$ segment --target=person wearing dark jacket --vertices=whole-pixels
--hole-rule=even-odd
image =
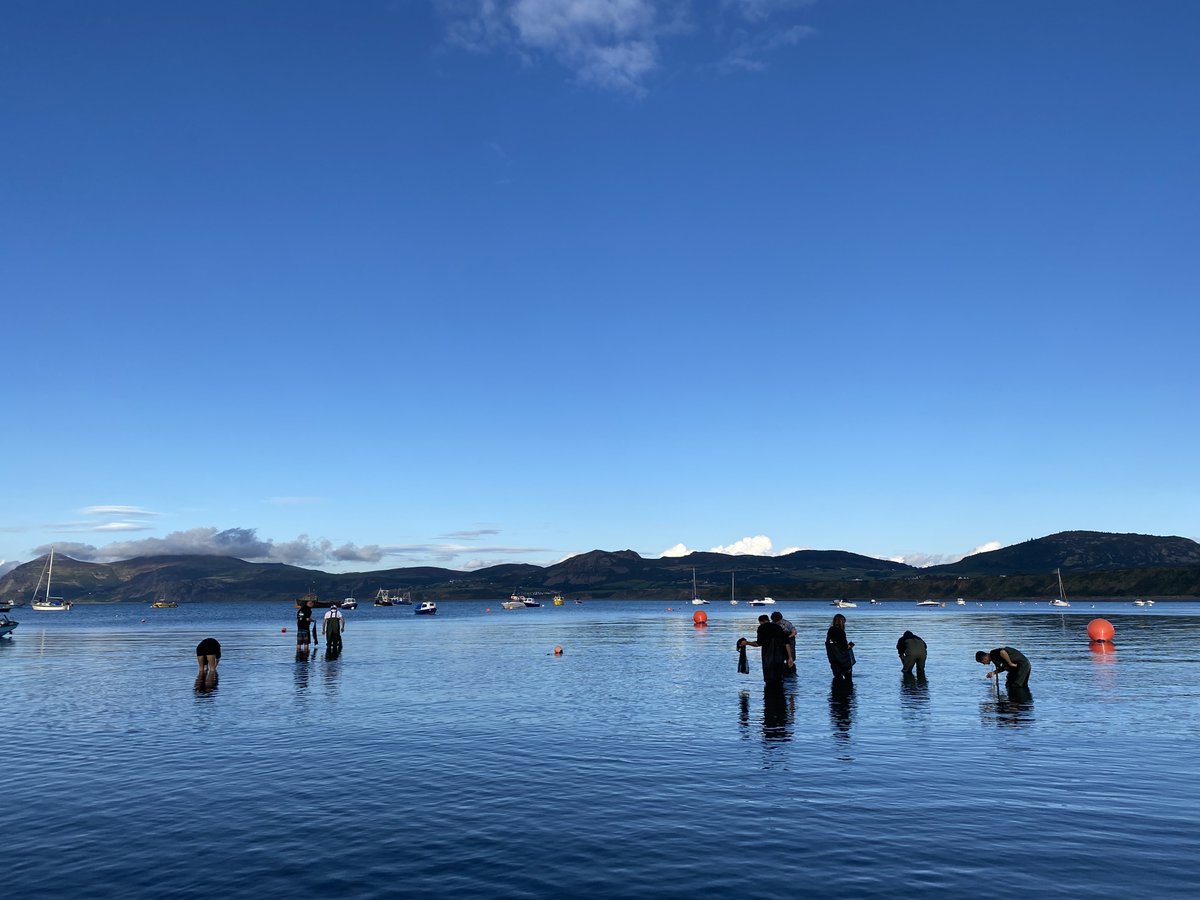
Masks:
[[[987,673],[989,679],[997,676],[1002,672],[1007,672],[1006,687],[1010,689],[1017,688],[1027,688],[1031,670],[1031,663],[1020,651],[1010,647],[995,648],[989,652],[981,651],[976,652],[976,661],[985,665],[991,664],[995,665],[995,670]]]
[[[911,677],[915,665],[916,671],[916,676],[921,679],[925,678],[925,664],[927,656],[927,646],[924,640],[910,631],[906,630],[897,642],[896,649],[902,663],[904,677]]]
[[[741,641],[739,646],[761,647],[762,672],[765,684],[772,686],[782,684],[782,680],[794,667],[794,659],[784,630],[764,614],[759,616],[759,623],[755,641]]]
[[[853,651],[854,643],[848,641],[845,628],[846,620],[845,616],[840,613],[834,616],[826,637],[825,646],[827,656],[835,681],[841,681],[848,682],[852,680],[852,670],[855,663]]]

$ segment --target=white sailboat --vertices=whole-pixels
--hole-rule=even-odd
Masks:
[[[1056,569],[1057,582],[1059,594],[1058,598],[1050,601],[1050,605],[1054,607],[1070,607],[1071,604],[1066,600],[1064,588],[1060,569]]]
[[[730,605],[738,606],[738,602],[736,598],[735,587],[735,573],[731,573],[731,586]]]
[[[696,583],[696,576],[694,567],[692,572],[693,578],[693,597],[691,601],[692,605],[705,605],[709,603],[709,601],[698,597],[698,593]]]
[[[51,548],[47,561],[34,592],[31,607],[33,611],[69,611],[73,605],[60,598],[51,596],[51,585],[54,556],[54,549]],[[39,595],[43,578],[46,585],[44,594]]]

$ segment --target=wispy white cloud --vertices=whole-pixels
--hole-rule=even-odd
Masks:
[[[651,77],[664,68],[664,56],[671,40],[695,39],[696,44],[713,40],[725,47],[717,67],[722,71],[758,71],[765,67],[764,56],[780,48],[793,45],[812,30],[789,22],[790,15],[810,0],[725,0],[714,9],[700,0],[437,0],[446,22],[447,44],[476,53],[509,52],[528,66],[550,59],[582,83],[636,95],[643,94]]]
[[[138,506],[118,505],[98,505],[85,507],[79,510],[80,514],[85,515],[116,516],[130,518],[151,518],[160,516],[161,514]]]

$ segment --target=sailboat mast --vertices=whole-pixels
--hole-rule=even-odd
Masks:
[[[51,584],[54,554],[54,550],[52,546],[50,553],[48,568],[47,579],[46,597],[48,602],[51,594]]]

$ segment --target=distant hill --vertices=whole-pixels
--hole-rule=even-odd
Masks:
[[[701,597],[720,602],[728,597],[731,575],[736,572],[738,598],[767,595],[782,599],[836,596],[918,598],[968,595],[980,598],[1041,596],[1050,591],[1052,570],[1062,568],[1073,596],[1200,596],[1200,544],[1183,538],[1109,534],[1079,531],[1062,533],[969,557],[955,564],[924,569],[836,550],[805,550],[774,557],[695,553],[683,557],[645,558],[631,550],[587,552],[547,567],[511,563],[467,572],[428,566],[359,573],[334,574],[274,563],[253,563],[230,557],[204,556],[143,557],[106,564],[82,562],[59,555],[55,558],[54,593],[73,602],[150,602],[162,598],[179,601],[246,600],[289,602],[311,590],[327,601],[351,596],[370,601],[380,589],[409,591],[417,599],[497,599],[514,592],[545,595],[554,592],[586,597],[690,599],[694,568]],[[25,563],[0,578],[0,600],[28,602],[44,566],[44,557]]]
[[[1032,540],[1000,549],[968,556],[957,563],[926,568],[924,574],[1011,575],[1047,573],[1061,568],[1063,572],[1097,572],[1133,569],[1174,568],[1200,566],[1200,544],[1187,538],[1080,531],[1068,531]]]

